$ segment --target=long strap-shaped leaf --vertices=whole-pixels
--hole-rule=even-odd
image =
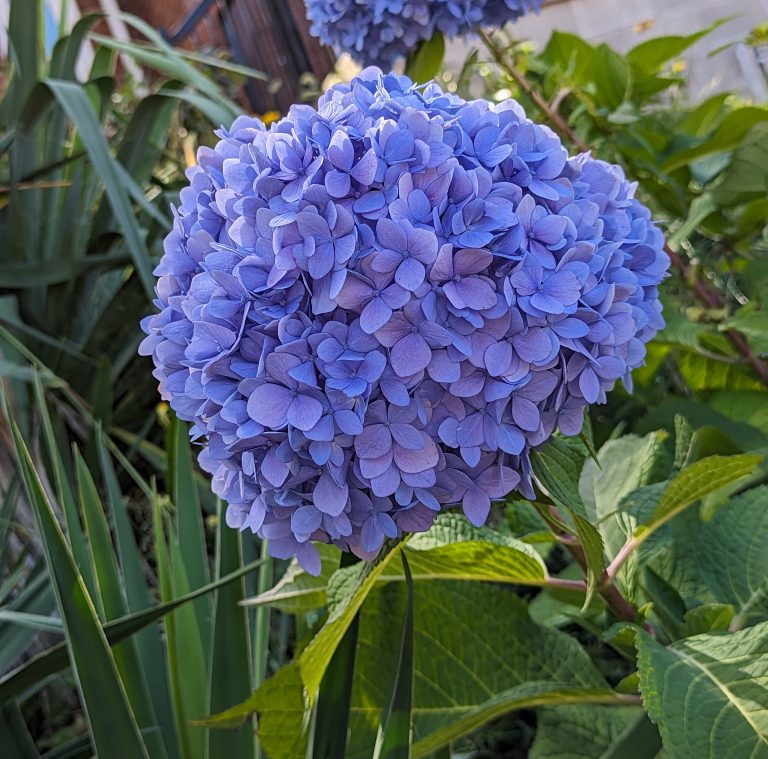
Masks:
[[[146,293],[152,298],[154,293],[154,281],[151,261],[145,244],[139,233],[139,227],[129,201],[126,196],[127,184],[132,180],[117,170],[95,112],[84,90],[79,84],[62,80],[49,79],[37,86],[48,90],[77,128],[83,144],[96,171],[103,181],[106,194],[123,237],[124,241]]]
[[[414,613],[413,582],[406,553],[402,550],[401,555],[405,580],[406,598],[397,670],[394,674],[390,698],[383,711],[373,755],[375,759],[409,759],[411,755],[412,705],[414,673]]]
[[[166,603],[118,619],[105,625],[103,631],[109,645],[113,645],[133,635],[180,606],[226,585],[254,570],[264,562],[260,559],[249,564],[204,587]],[[62,643],[48,649],[0,679],[0,704],[17,695],[45,678],[66,668],[68,664],[66,644]]]
[[[81,576],[77,570],[72,555],[36,472],[30,455],[17,426],[9,416],[9,421],[26,490],[35,515],[59,609],[64,625],[69,653],[89,722],[96,754],[113,759],[137,759],[148,755],[129,705],[105,636]]]

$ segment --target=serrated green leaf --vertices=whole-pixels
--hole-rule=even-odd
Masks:
[[[665,748],[674,756],[683,759],[718,759],[724,756],[747,756],[757,759],[768,755],[768,623],[763,623],[730,635],[717,634],[696,636],[679,641],[666,648],[642,631],[637,636],[640,687],[646,710],[660,728]]]
[[[482,541],[465,541],[424,549],[418,548],[418,543],[407,545],[406,551],[414,581],[445,579],[498,582],[539,586],[545,584],[548,578],[546,567],[539,554],[530,545],[509,537],[507,545]],[[380,576],[379,580],[402,579],[402,574],[397,567],[390,566],[390,570]]]
[[[750,454],[743,454],[734,456],[710,456],[695,463],[678,474],[667,486],[649,521],[639,529],[644,530],[655,529],[704,496],[741,479],[752,473],[762,460],[761,456]]]
[[[603,759],[604,754],[624,733],[633,723],[641,712],[639,707],[615,707],[609,708],[585,705],[570,705],[557,708],[543,708],[537,712],[537,726],[535,739],[529,754],[529,759]]]
[[[584,557],[587,565],[587,589],[582,610],[583,612],[588,608],[602,578],[603,573],[606,567],[605,561],[603,540],[597,528],[590,522],[579,514],[572,511],[571,516],[574,522],[578,538],[584,553]]]
[[[472,732],[498,716],[515,709],[562,703],[592,702],[620,704],[625,700],[612,692],[580,646],[565,634],[532,623],[524,603],[506,588],[488,584],[436,581],[415,586],[414,633],[413,756],[424,757],[452,740]],[[373,592],[363,607],[356,668],[365,676],[356,678],[348,759],[370,758],[382,709],[388,695],[388,685],[399,654],[399,642],[391,633],[391,621],[402,608],[402,595],[397,585],[383,585]]]
[[[764,198],[768,192],[768,148],[765,144],[768,140],[768,124],[764,122],[754,126],[733,154],[721,182],[716,187],[713,192],[716,202],[722,206],[731,206],[755,199]]]
[[[689,610],[685,613],[683,623],[680,632],[681,637],[689,637],[702,634],[728,631],[734,617],[734,607],[730,604],[712,603],[714,604],[704,604]]]
[[[653,611],[661,623],[661,627],[668,637],[673,640],[679,637],[686,609],[685,603],[677,591],[651,568],[646,565],[643,572],[643,588],[647,597],[653,603]]]
[[[579,491],[586,508],[587,519],[596,525],[603,540],[606,553],[612,559],[637,526],[637,518],[632,509],[621,504],[627,496],[642,487],[663,478],[670,464],[665,447],[667,433],[662,431],[649,434],[642,438],[632,435],[609,441],[598,452],[599,467],[592,459],[586,461],[579,482]],[[623,580],[631,585],[630,577],[625,576]]]
[[[309,721],[311,711],[297,663],[295,662],[280,668],[276,674],[264,682],[247,700],[247,710],[242,703],[201,722],[212,729],[221,728],[230,729],[240,726],[252,713],[257,716],[259,742],[271,759],[295,759],[306,756]]]
[[[564,439],[556,437],[532,452],[531,461],[534,473],[556,504],[560,507],[587,516],[579,490],[579,481],[587,454],[587,449],[581,450]]]
[[[738,309],[734,314],[719,325],[720,330],[727,330],[731,329],[739,331],[748,338],[757,354],[768,354],[768,312],[760,308],[757,303],[752,302]]]
[[[664,158],[661,168],[666,172],[670,172],[690,164],[690,162],[699,158],[717,153],[736,149],[754,125],[768,121],[768,111],[757,107],[747,106],[731,110],[707,137],[701,139],[697,145],[674,151]]]
[[[754,615],[765,616],[768,612],[768,551],[764,550],[768,542],[768,486],[763,485],[732,499],[727,505],[718,510],[711,520],[702,524],[694,548],[698,572],[716,600],[734,605],[739,616],[744,619]],[[718,561],[712,561],[712,556],[718,556]]]
[[[337,645],[378,579],[402,548],[402,544],[396,544],[373,563],[366,563],[352,569],[358,570],[351,585],[347,589],[343,597],[336,596],[337,602],[330,606],[329,617],[325,624],[303,651],[299,661],[301,676],[311,701],[316,694],[327,666]],[[332,601],[333,585],[333,577],[328,589],[329,601]]]
[[[644,713],[640,713],[633,722],[631,722],[620,736],[600,755],[599,759],[653,759],[660,756],[662,745],[661,737],[657,728]]]
[[[749,366],[726,361],[720,361],[706,355],[691,351],[682,351],[677,358],[678,368],[691,389],[697,392],[721,390],[743,390],[748,391],[765,390],[765,386]]]

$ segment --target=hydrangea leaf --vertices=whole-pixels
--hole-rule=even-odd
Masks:
[[[579,480],[579,492],[583,500],[589,520],[598,524],[609,556],[613,557],[636,525],[632,516],[618,509],[624,498],[641,487],[662,479],[667,467],[667,459],[664,444],[668,436],[666,432],[658,431],[641,438],[634,435],[628,435],[616,440],[608,441],[598,452],[599,468],[597,463],[591,460],[586,461]]]
[[[329,617],[325,624],[303,651],[299,661],[301,675],[311,701],[316,694],[325,671],[336,647],[377,580],[395,556],[399,554],[402,546],[398,544],[382,555],[376,562],[357,565],[353,567],[357,572],[349,592],[334,605],[329,607]]]
[[[768,757],[768,710],[764,707],[768,702],[768,622],[729,635],[713,634],[694,636],[664,647],[643,631],[637,635],[640,688],[647,711],[660,728],[666,750],[679,759],[716,759],[723,756]]]
[[[648,530],[654,530],[671,519],[677,514],[704,496],[750,475],[762,460],[761,456],[749,454],[731,456],[710,456],[698,461],[678,474],[666,487],[649,521],[639,528],[644,533]]]
[[[424,580],[449,579],[498,582],[531,585],[544,585],[548,578],[547,570],[539,554],[528,544],[510,538],[505,545],[481,541],[466,541],[422,550],[409,546],[406,550],[414,581]],[[383,580],[393,576],[402,579],[402,572],[381,576]]]
[[[531,457],[534,473],[558,507],[575,511],[585,517],[587,516],[579,490],[579,481],[588,451],[562,438],[556,437],[540,448],[534,451]]]
[[[734,607],[730,604],[713,603],[701,605],[686,612],[681,630],[681,637],[691,637],[697,635],[716,632],[727,632],[734,618]]]
[[[293,663],[279,669],[275,675],[267,680],[243,703],[226,710],[205,720],[205,724],[212,728],[230,729],[239,727],[251,714],[256,714],[258,721],[258,734],[260,743],[271,759],[292,759],[306,755],[308,719],[311,712],[297,664]]]
[[[698,572],[716,600],[734,605],[739,616],[746,619],[751,615],[768,615],[768,551],[764,550],[768,542],[768,486],[761,486],[732,499],[727,505],[718,510],[711,520],[702,524],[694,547]],[[712,561],[711,556],[718,556],[718,561]],[[722,550],[727,545],[729,550]]]
[[[529,617],[525,602],[505,588],[489,584],[436,581],[415,586],[415,684],[413,698],[413,756],[425,756],[452,740],[473,731],[495,717],[515,709],[562,703],[596,703],[623,704],[626,699],[612,692],[579,644],[561,632],[536,625]],[[362,611],[357,668],[367,676],[357,679],[354,690],[349,759],[370,758],[382,705],[387,695],[387,685],[398,651],[398,643],[391,634],[391,622],[401,601],[397,585],[384,585],[372,593]]]
[[[245,605],[271,605],[286,613],[298,614],[325,606],[327,601],[326,590],[330,578],[339,567],[341,553],[335,546],[320,544],[316,546],[320,554],[322,566],[320,575],[314,576],[305,571],[294,558],[280,580],[268,591],[245,601]]]
[[[577,705],[568,705],[556,709],[548,708],[541,709],[537,714],[537,725],[535,739],[529,753],[529,759],[602,759],[615,743],[621,740],[626,732],[632,728],[642,714],[641,707],[630,707],[607,708],[599,706]],[[654,757],[658,748],[648,758]],[[636,759],[628,755],[626,759]]]

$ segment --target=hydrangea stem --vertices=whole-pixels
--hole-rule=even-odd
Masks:
[[[543,513],[540,509],[556,539],[562,544],[586,574],[588,570],[586,556],[583,548],[577,537],[565,531],[566,522],[555,506],[550,504]],[[598,591],[618,619],[634,623],[638,620],[635,608],[622,594],[612,581],[602,583]],[[582,582],[584,590],[586,591],[586,583]]]

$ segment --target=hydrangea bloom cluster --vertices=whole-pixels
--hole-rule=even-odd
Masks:
[[[332,542],[365,558],[374,556],[386,538],[428,529],[438,510],[459,504],[473,524],[484,523],[491,503],[515,489],[532,498],[529,452],[559,429],[568,436],[580,432],[585,405],[605,402],[606,392],[643,362],[646,343],[663,325],[657,287],[669,268],[662,236],[620,169],[583,155],[570,159],[555,133],[528,120],[518,103],[467,102],[432,85],[417,89],[409,79],[368,68],[350,84],[335,85],[314,108],[301,104],[267,130],[258,119],[239,117],[213,149],[200,149],[157,272],[157,314],[145,318],[142,352],[153,356],[161,392],[182,419],[193,422],[192,437],[207,441],[199,460],[227,505],[227,523],[266,537],[274,556],[296,556],[309,571],[320,571],[314,541]]]
[[[515,20],[526,13],[540,8],[542,0],[306,0],[307,16],[311,23],[310,31],[325,44],[333,46],[338,52],[347,52],[355,59],[389,68],[398,58],[407,56],[419,42],[431,39],[436,32],[441,32],[447,39],[469,35],[482,25],[498,27]]]

